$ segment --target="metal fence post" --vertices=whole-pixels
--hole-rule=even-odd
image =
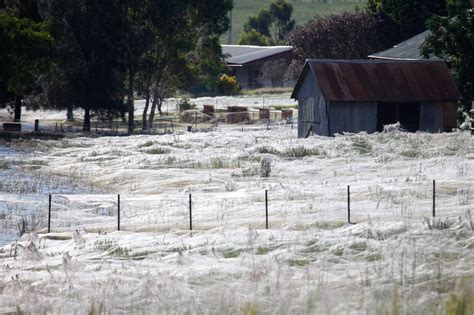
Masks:
[[[347,185],[347,205],[348,217],[348,221],[349,225],[351,223],[350,212],[350,187],[351,186]]]
[[[432,216],[435,217],[435,213],[436,205],[435,201],[436,191],[436,182],[437,181],[433,180],[432,189]]]
[[[189,195],[189,225],[191,231],[192,229],[192,197],[190,193]]]
[[[265,201],[266,217],[266,229],[270,228],[269,227],[268,216],[268,192],[269,191],[265,190]]]
[[[118,212],[117,221],[117,230],[120,231],[120,218],[121,220],[120,214],[120,210],[121,206],[120,201],[121,203],[120,194],[118,194],[117,197],[117,208]]]
[[[52,201],[52,196],[53,195],[49,194],[49,199],[48,216],[48,233],[50,233],[51,229],[51,217]]]

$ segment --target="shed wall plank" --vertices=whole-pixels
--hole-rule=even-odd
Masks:
[[[306,136],[311,128],[315,134],[320,134],[320,126],[321,114],[319,109],[319,105],[321,97],[321,92],[316,82],[314,75],[311,71],[308,71],[300,86],[297,96],[299,108],[298,111],[298,137],[302,138]]]

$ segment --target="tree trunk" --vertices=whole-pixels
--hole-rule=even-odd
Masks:
[[[128,90],[127,99],[128,119],[128,134],[132,134],[134,130],[134,76],[131,70],[129,70]]]
[[[122,120],[122,124],[125,124],[127,122],[126,119],[126,109],[122,106],[120,110],[121,120]],[[124,105],[125,103],[125,95],[123,94],[121,98],[121,105]]]
[[[20,96],[16,96],[15,99],[14,116],[14,120],[12,121],[19,122],[21,121],[21,112],[22,100]]]
[[[72,104],[71,106],[70,104],[67,108],[67,121],[71,122],[74,121],[73,108]]]
[[[83,131],[86,132],[90,132],[91,122],[90,109],[88,108],[86,108],[85,111],[83,125]]]
[[[121,114],[121,116],[122,124],[126,124],[127,122],[126,115],[126,111],[124,110],[122,110],[120,114]]]
[[[161,116],[163,115],[162,110],[163,99],[160,98],[160,99],[158,103],[158,111],[160,116]]]
[[[147,121],[147,117],[149,105],[150,97],[150,91],[147,83],[146,92],[146,100],[145,105],[142,116],[142,130],[144,131],[148,129]]]
[[[151,129],[152,129],[153,125],[154,117],[157,105],[157,104],[159,101],[158,93],[155,92],[153,96],[153,99],[152,104],[148,121],[148,128]]]

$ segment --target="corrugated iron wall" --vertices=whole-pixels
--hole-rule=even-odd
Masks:
[[[356,133],[364,131],[371,133],[376,132],[377,122],[377,102],[329,102],[329,118],[330,134],[332,135],[345,132]]]

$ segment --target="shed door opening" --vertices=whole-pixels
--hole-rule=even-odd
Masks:
[[[383,131],[383,126],[388,124],[392,124],[400,122],[403,128],[408,131],[413,132],[419,130],[420,126],[420,102],[393,103],[379,102],[377,106],[377,131]]]

